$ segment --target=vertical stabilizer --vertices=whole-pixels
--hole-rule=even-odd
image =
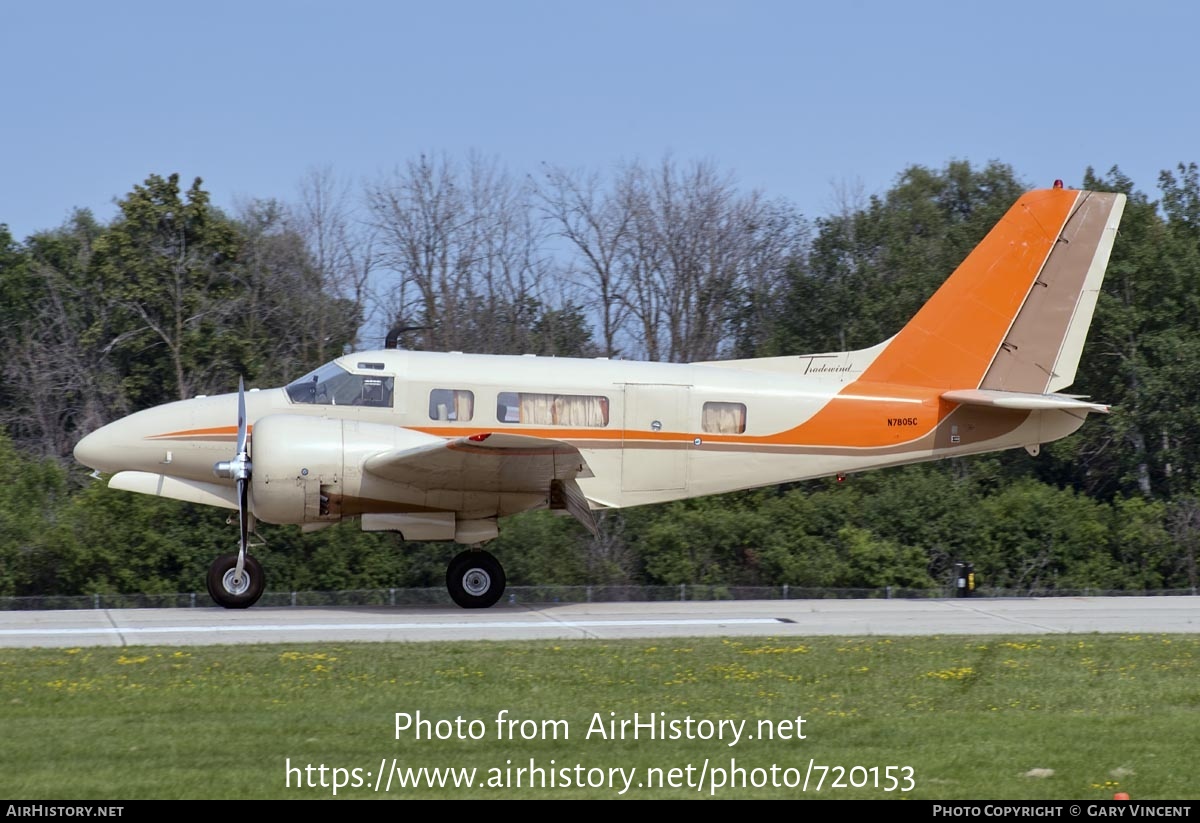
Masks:
[[[953,389],[984,388],[1041,393],[1070,382],[1090,321],[1125,196],[1055,188],[1029,192],[1020,199],[872,363],[861,377],[865,381]]]

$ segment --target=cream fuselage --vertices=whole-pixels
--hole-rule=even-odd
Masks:
[[[561,440],[577,448],[591,470],[578,481],[593,508],[633,506],[959,455],[1040,444],[1067,435],[1080,426],[1085,416],[1063,411],[1029,411],[957,406],[940,399],[941,389],[856,383],[881,347],[849,353],[705,364],[671,364],[625,361],[432,353],[390,350],[351,354],[334,361],[347,371],[394,379],[389,406],[296,403],[285,389],[249,390],[246,400],[255,483],[251,504],[256,516],[269,522],[320,523],[363,514],[454,512],[459,521],[474,521],[548,506],[547,493],[508,494],[472,489],[472,478],[436,489],[389,481],[362,469],[368,457],[440,438],[454,439],[493,431]],[[82,462],[104,472],[117,472],[115,487],[236,508],[232,481],[214,478],[213,463],[231,458],[236,434],[236,393],[178,401],[130,415],[83,439],[75,453]],[[518,392],[603,398],[607,420],[605,425],[529,424],[501,420],[500,394]],[[433,391],[471,391],[474,406],[469,420],[435,419]],[[705,417],[705,403],[745,408],[737,430],[717,431]],[[263,422],[257,452],[253,428],[267,419],[275,421],[270,447]],[[317,496],[333,489],[338,503],[332,511]],[[357,365],[372,362],[370,372]]]

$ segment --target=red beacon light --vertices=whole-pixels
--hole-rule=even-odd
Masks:
[[[491,433],[480,433],[478,434],[470,435],[467,439],[473,442],[483,442],[491,436]]]
[[[1063,180],[1059,179],[1056,179],[1053,184],[1053,188],[1060,190],[1064,188]]]

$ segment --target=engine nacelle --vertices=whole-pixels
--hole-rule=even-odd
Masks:
[[[269,415],[258,420],[253,427],[250,447],[253,467],[251,482],[251,509],[256,517],[269,523],[294,524],[341,520],[340,508],[330,503],[340,498],[344,469],[343,424],[342,420],[295,415]]]
[[[356,516],[368,511],[379,511],[380,502],[403,512],[404,504],[423,501],[402,499],[406,490],[392,484],[376,482],[370,501],[359,498],[363,479],[361,467],[366,458],[381,452],[409,448],[442,440],[437,437],[401,427],[332,418],[286,414],[264,416],[254,423],[249,447],[253,467],[251,479],[251,508],[256,517],[266,522],[278,524],[307,524],[337,522],[345,516]]]

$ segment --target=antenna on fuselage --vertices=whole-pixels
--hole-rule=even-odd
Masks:
[[[395,349],[399,348],[398,344],[399,336],[410,331],[428,330],[432,328],[431,326],[395,326],[387,332],[384,349]]]

